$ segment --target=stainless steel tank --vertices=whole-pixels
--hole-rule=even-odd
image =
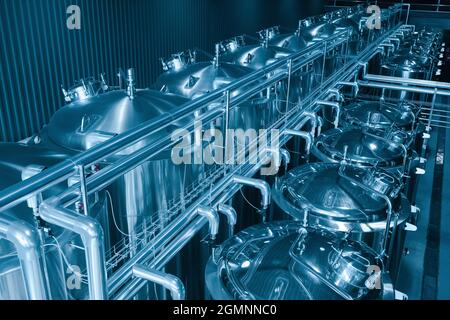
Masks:
[[[379,299],[393,297],[384,280],[384,271],[382,262],[374,251],[362,243],[340,238],[326,231],[302,226],[299,222],[283,221],[253,226],[239,233],[216,249],[207,266],[205,273],[206,282],[212,298],[219,300],[336,300]]]
[[[269,44],[270,36],[269,30],[266,30],[260,43],[252,44],[246,44],[243,37],[239,37],[232,39],[223,41],[220,45],[221,53],[220,60],[225,62],[247,67],[253,70],[259,70],[275,62],[280,59],[290,56],[294,51],[281,47],[274,46]],[[288,92],[288,83],[285,79],[268,91],[265,97],[271,101],[272,115],[269,124],[278,119],[281,113],[285,111]],[[296,103],[299,99],[298,93],[294,90],[289,92],[289,102]],[[299,87],[292,84],[291,88]],[[235,40],[240,38],[240,42]]]
[[[343,107],[341,111],[341,124],[347,127],[352,126],[356,126],[369,129],[370,128],[383,131],[387,133],[394,130],[399,132],[403,131],[405,138],[403,143],[408,147],[413,146],[418,133],[423,131],[423,126],[418,120],[420,109],[417,105],[404,101],[396,104],[379,101],[356,101]]]
[[[179,96],[166,94],[152,90],[136,90],[130,80],[127,90],[119,90],[111,91],[83,100],[74,101],[59,109],[53,116],[41,134],[43,143],[56,145],[72,153],[82,152],[104,142],[117,135],[128,131],[145,122],[150,121],[165,113],[169,112],[178,106],[189,101]],[[155,226],[163,226],[171,217],[168,211],[175,203],[183,198],[188,187],[196,181],[202,169],[200,165],[175,165],[171,158],[171,150],[167,149],[160,152],[157,156],[134,169],[118,179],[107,188],[112,203],[110,224],[112,243],[115,244],[124,239],[130,242],[130,255],[138,248],[134,247],[138,240],[143,237],[144,227]],[[119,154],[113,155],[97,165],[101,167],[107,166],[110,162],[144,146],[153,143],[162,137],[170,136],[173,131],[184,124],[176,123],[139,142]]]
[[[410,151],[405,144],[409,142],[408,137],[402,130],[393,130],[388,132],[372,129],[357,127],[342,128],[328,130],[317,138],[312,148],[312,154],[319,160],[324,162],[339,163],[343,161],[361,167],[372,167],[376,166],[394,172],[409,173],[412,168],[417,164],[417,155],[414,151]]]
[[[381,74],[384,75],[403,78],[414,79],[428,79],[428,74],[430,69],[430,65],[423,61],[429,59],[423,56],[415,54],[410,50],[405,54],[401,55],[397,55],[384,62],[381,67]],[[391,99],[398,100],[417,100],[417,94],[405,91],[393,90],[388,90],[385,96]]]
[[[408,200],[400,193],[403,185],[399,177],[384,170],[375,168],[368,169],[329,163],[315,163],[301,166],[289,171],[285,176],[278,180],[273,189],[273,198],[276,203],[285,213],[306,225],[316,227],[347,234],[353,239],[364,242],[381,254],[388,215],[388,204],[384,198],[380,197],[380,193],[390,198],[394,213],[397,217],[397,225],[403,224],[410,215],[410,206]],[[356,180],[365,185],[368,189],[362,188],[346,177]]]
[[[360,22],[362,17],[362,12],[356,11],[352,8],[348,8],[335,11],[331,12],[332,18],[332,23],[337,27],[343,29],[348,30],[350,37],[348,43],[348,48],[347,55],[355,55],[363,48],[367,45],[367,42],[362,41],[363,39],[361,36],[362,26]]]
[[[166,93],[176,94],[189,99],[196,99],[216,90],[222,88],[235,81],[253,72],[253,69],[238,65],[233,64],[226,62],[217,54],[214,61],[201,62],[197,62],[192,54],[188,52],[173,55],[170,59],[162,61],[165,72],[159,76],[154,85],[157,90]],[[230,109],[229,128],[253,129],[257,130],[266,126],[273,116],[272,104],[260,95]],[[207,107],[211,109],[215,107],[224,107],[226,103],[226,97],[221,100]],[[246,90],[246,86],[244,86],[229,93],[231,97],[238,95]]]
[[[291,98],[293,103],[304,98],[313,91],[315,84],[320,80],[319,77],[321,66],[321,61],[315,61],[303,66],[301,69],[291,76],[291,87],[290,89],[292,93]],[[269,38],[268,45],[284,48],[296,52],[304,51],[308,46],[305,40],[302,36],[299,27],[295,32],[289,33],[280,33],[278,25],[269,29],[260,32],[260,36],[263,40],[266,35]]]
[[[234,46],[230,46],[222,44],[222,53],[220,57],[221,61],[235,64],[249,68],[253,70],[259,70],[271,64],[281,58],[287,57],[294,52],[291,50],[269,44],[270,38],[265,35],[265,37],[260,44],[249,44],[241,43]]]
[[[19,219],[38,229],[42,244],[43,260],[45,274],[43,275],[47,280],[47,285],[49,289],[49,298],[54,300],[77,299],[87,298],[86,276],[84,274],[86,268],[83,244],[79,236],[66,230],[47,224],[34,215],[33,209],[27,206],[27,201],[1,213],[2,215]],[[67,154],[59,150],[16,143],[2,143],[0,147],[0,171],[2,175],[0,182],[0,190],[9,187],[22,180],[22,176],[29,166],[39,166],[39,170],[44,170],[67,158]],[[27,294],[20,262],[16,250],[8,240],[0,240],[0,300],[25,300],[30,298]],[[108,217],[108,206],[104,194],[98,194],[97,197],[89,197],[90,214],[100,222],[104,229],[105,241],[105,247],[109,248]],[[67,188],[67,182],[56,185],[42,194],[44,199],[58,194]],[[77,271],[81,273],[81,278],[76,276]]]
[[[319,42],[326,40],[336,34],[337,30],[337,26],[333,24],[333,13],[331,12],[319,17],[311,17],[300,21],[299,26],[300,34],[307,44],[308,47]],[[321,77],[327,78],[336,71],[337,67],[339,52],[340,48],[336,48],[331,50],[327,51],[325,59],[325,64],[322,63],[316,73],[320,78],[318,79],[320,83]]]

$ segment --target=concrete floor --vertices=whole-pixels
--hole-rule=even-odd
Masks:
[[[434,128],[429,143],[429,155],[426,167],[426,175],[420,177],[418,184],[416,203],[421,210],[416,232],[411,232],[407,234],[405,247],[409,250],[409,254],[403,257],[396,289],[408,295],[410,300],[419,300],[450,299],[450,129],[442,129]],[[448,98],[444,103],[449,104]]]

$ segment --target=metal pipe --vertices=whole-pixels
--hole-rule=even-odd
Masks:
[[[333,88],[328,91],[328,92],[334,96],[338,102],[343,102],[345,99],[344,95],[343,95],[339,89]]]
[[[235,209],[232,206],[221,203],[217,206],[217,211],[225,216],[227,219],[228,224],[229,228],[229,237],[233,236],[234,232],[234,226],[236,225],[237,221],[237,213]]]
[[[310,122],[312,128],[311,129],[311,133],[312,137],[314,137],[316,133],[316,130],[318,121],[318,117],[316,113],[311,111],[305,111],[301,114]]]
[[[405,78],[389,76],[371,74],[367,74],[364,78],[365,80],[372,81],[384,82],[398,84],[409,84],[426,87],[433,89],[437,88],[442,89],[450,90],[450,83],[434,81],[425,80],[419,79]]]
[[[318,117],[318,123],[317,132],[317,136],[320,136],[321,135],[321,131],[324,124],[323,118],[322,117]]]
[[[185,300],[185,289],[184,285],[181,280],[177,277],[173,275],[169,274],[156,270],[148,268],[142,265],[135,265],[133,268],[133,276],[155,283],[162,286],[170,291],[173,300]]]
[[[89,216],[89,210],[88,193],[86,184],[85,169],[84,165],[79,165],[78,168],[79,175],[80,181],[80,186],[81,196],[83,204],[83,211],[85,216]]]
[[[286,130],[285,131],[285,135],[296,136],[304,139],[306,143],[305,146],[305,151],[308,156],[310,153],[313,142],[313,137],[310,132],[295,130],[288,129]]]
[[[212,208],[204,206],[199,206],[197,209],[197,214],[207,219],[209,223],[209,230],[210,236],[212,240],[215,240],[219,231],[220,219],[220,218],[216,210]]]
[[[340,82],[336,85],[346,86],[350,86],[354,88],[355,92],[354,96],[357,97],[359,92],[359,85],[357,81],[350,82],[346,81],[341,81],[343,82]]]
[[[176,256],[182,248],[184,248],[189,241],[204,227],[207,221],[204,217],[197,217],[187,228],[183,230],[177,238],[161,251],[161,253],[148,264],[149,268],[156,270],[160,270],[162,268]],[[144,284],[141,278],[135,278],[120,291],[114,298],[116,300],[122,300],[129,299],[135,296],[143,286]]]
[[[358,81],[359,85],[362,86],[382,89],[386,89],[404,91],[419,93],[432,94],[436,93],[436,95],[449,96],[450,96],[450,90],[446,91],[447,90],[436,90],[428,89],[417,87],[406,86],[396,85],[385,83],[370,82]]]
[[[235,183],[252,187],[257,189],[260,190],[262,197],[262,209],[267,209],[270,204],[271,193],[271,189],[269,184],[266,182],[262,180],[247,177],[238,175],[234,175],[231,182]]]
[[[99,222],[91,217],[77,214],[67,209],[58,207],[57,197],[53,197],[41,203],[39,215],[44,221],[57,226],[72,231],[80,236],[84,244],[86,260],[89,291],[89,298],[95,300],[106,300],[108,296],[106,286],[106,274],[103,230]]]
[[[340,103],[337,102],[320,100],[316,102],[316,104],[325,106],[329,106],[333,108],[335,110],[336,114],[334,124],[334,125],[336,129],[339,125],[339,121],[340,117],[341,107]]]
[[[285,170],[287,170],[288,166],[289,165],[291,161],[291,157],[290,153],[287,149],[281,148],[279,150],[280,154],[285,166]]]
[[[50,296],[46,283],[45,269],[43,265],[45,258],[42,250],[42,246],[39,234],[37,229],[24,221],[2,214],[0,217],[0,237],[10,242],[15,246],[20,263],[23,277],[28,299],[33,300],[47,300]]]

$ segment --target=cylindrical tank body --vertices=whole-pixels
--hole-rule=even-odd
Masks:
[[[320,62],[316,61],[304,66],[298,71],[291,76],[291,94],[292,102],[295,102],[304,98],[313,91],[315,85],[319,79],[317,75],[320,73]],[[272,31],[265,34],[269,37],[268,45],[284,48],[296,52],[304,51],[308,46],[305,40],[300,33],[299,29],[292,33],[280,33],[278,27],[274,27],[269,30]],[[260,32],[264,34],[264,31]]]
[[[300,34],[307,44],[309,46],[325,40],[336,34],[337,28],[332,22],[333,14],[330,12],[320,17],[307,18],[299,22],[299,26]],[[340,48],[336,48],[331,50],[327,50],[325,61],[320,63],[316,69],[316,75],[317,73],[319,84],[323,76],[324,80],[325,79],[335,72],[337,68],[338,57]]]
[[[343,9],[332,12],[332,22],[335,26],[339,28],[348,30],[350,37],[347,46],[348,44],[347,55],[355,55],[363,48],[368,44],[361,36],[361,31],[363,27],[360,22],[362,15],[361,13],[353,10],[353,8],[349,8],[347,9]]]

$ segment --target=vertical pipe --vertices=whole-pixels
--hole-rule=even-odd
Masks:
[[[79,175],[80,179],[80,183],[81,199],[82,197],[84,215],[89,217],[89,211],[88,194],[87,190],[85,173],[85,169],[84,165],[79,165],[78,168]]]
[[[41,241],[37,230],[26,222],[2,214],[0,217],[0,238],[3,238],[13,243],[17,251],[20,262],[28,299],[35,300],[45,300],[50,298],[46,282],[45,273],[43,263],[45,258],[43,254]]]
[[[57,198],[53,197],[42,203],[40,207],[40,217],[49,223],[71,231],[80,235],[84,245],[85,251],[89,289],[89,298],[95,300],[106,300],[108,296],[106,284],[106,270],[105,263],[104,240],[102,227],[95,219],[83,215],[79,215],[64,208],[55,207],[58,203]]]

